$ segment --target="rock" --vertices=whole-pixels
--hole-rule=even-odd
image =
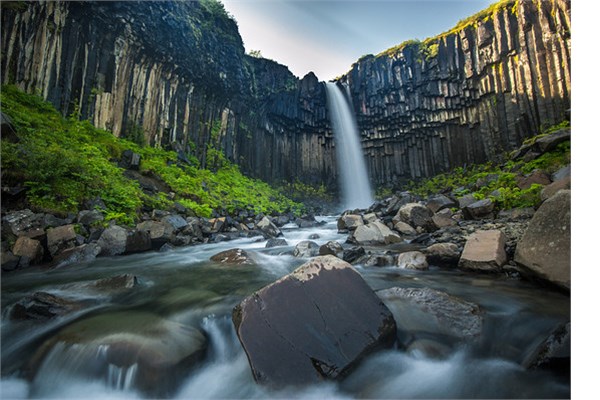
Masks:
[[[371,267],[382,267],[391,266],[395,264],[395,260],[394,256],[390,255],[382,254],[374,254],[365,259],[362,263],[364,266]]]
[[[312,214],[309,214],[296,219],[295,222],[300,228],[309,228],[314,227],[319,225],[319,223]]]
[[[141,231],[146,231],[149,233],[153,249],[159,249],[166,243],[170,240],[173,235],[173,226],[162,221],[151,221],[153,220],[140,223],[136,226],[136,230]]]
[[[482,271],[500,271],[500,268],[506,263],[507,259],[505,248],[505,235],[500,230],[489,230],[485,231],[479,230],[468,237],[464,250],[459,261],[459,267],[463,269]]]
[[[561,143],[567,140],[570,140],[571,134],[570,129],[561,129],[549,135],[537,139],[535,143],[543,154],[553,150]]]
[[[429,264],[438,266],[447,267],[455,267],[457,266],[461,256],[461,252],[459,248],[456,244],[452,243],[436,243],[424,249],[423,252],[426,256],[427,260]]]
[[[443,209],[447,209],[458,206],[457,202],[442,194],[438,194],[429,198],[427,202],[426,207],[430,209],[433,213],[437,213],[439,211]]]
[[[431,218],[433,214],[430,209],[419,203],[408,203],[400,208],[393,220],[394,224],[396,224],[401,221],[408,224],[414,228],[421,227],[428,231],[435,231],[435,226]]]
[[[51,214],[46,214],[43,216],[42,223],[42,228],[52,228],[68,224],[68,222],[64,219],[59,218]]]
[[[139,170],[141,159],[141,155],[130,150],[124,150],[121,157],[119,164],[121,168],[132,170]]]
[[[528,220],[532,218],[536,210],[532,207],[527,207],[525,208],[517,208],[509,210],[503,210],[498,213],[497,217],[500,219],[507,219],[513,221],[524,220]]]
[[[362,216],[355,214],[347,214],[342,216],[338,219],[337,224],[338,231],[342,232],[355,230],[359,226],[365,225],[364,224]]]
[[[293,257],[308,258],[313,257],[319,255],[319,245],[313,241],[305,240],[298,243],[295,247],[293,251]]]
[[[0,256],[1,263],[1,267],[2,271],[13,271],[19,268],[19,263],[21,258],[20,256],[16,256],[11,252],[9,251],[5,251],[7,252],[2,252]]]
[[[381,245],[402,242],[402,238],[391,230],[381,222],[373,222],[366,225],[362,225],[358,226],[351,237],[357,243],[363,245]]]
[[[319,248],[319,255],[329,255],[340,256],[344,251],[344,250],[341,244],[336,241],[329,241],[323,245]]]
[[[425,255],[418,251],[411,251],[399,254],[396,264],[399,268],[405,269],[426,270],[428,269],[428,263]]]
[[[209,258],[212,261],[218,263],[230,265],[257,265],[250,253],[245,250],[237,248],[227,250],[216,254]]]
[[[308,239],[313,240],[320,239],[320,235],[315,233],[310,235],[309,234]]]
[[[365,214],[363,217],[364,222],[368,223],[378,221],[378,218],[376,214],[374,213],[367,213],[369,214]]]
[[[563,167],[554,173],[553,173],[551,178],[553,182],[560,181],[564,179],[572,177],[571,176],[571,166],[570,164],[564,167]]]
[[[176,235],[171,237],[171,243],[175,246],[186,246],[192,243],[193,238],[190,236],[182,234],[178,234]]]
[[[147,251],[152,249],[152,242],[150,232],[146,230],[136,230],[129,233],[127,237],[125,249],[125,253],[128,254],[137,253]]]
[[[172,214],[174,215],[169,215],[162,218],[161,219],[162,222],[171,226],[172,228],[172,232],[176,234],[182,230],[187,227],[188,224],[186,220],[181,216],[177,214]]]
[[[544,185],[548,185],[552,182],[547,174],[540,170],[535,170],[526,176],[522,177],[517,177],[516,182],[517,180],[517,186],[522,190],[528,189],[534,184]]]
[[[42,227],[43,214],[34,214],[30,209],[26,209],[22,210],[7,213],[2,219],[3,233],[5,232],[4,226],[6,225],[11,233],[15,236],[27,236],[26,232]]]
[[[257,228],[265,235],[265,238],[275,238],[279,236],[283,236],[282,232],[281,232],[277,226],[270,221],[268,217],[264,216],[257,224]]]
[[[469,205],[462,209],[463,213],[470,219],[477,219],[492,218],[493,216],[494,204],[491,199],[484,199],[475,202]]]
[[[98,280],[89,285],[89,287],[102,291],[120,291],[133,288],[139,285],[138,279],[135,275],[131,274],[122,274]]]
[[[523,367],[530,369],[549,369],[568,377],[570,374],[571,352],[571,322],[559,326],[544,340],[532,351],[525,357],[522,363]]]
[[[515,255],[515,261],[530,275],[553,283],[563,288],[570,289],[571,261],[571,190],[561,190],[552,197],[544,202],[536,212],[522,238],[517,245]]]
[[[416,236],[417,232],[413,227],[406,223],[401,221],[399,221],[394,225],[394,229],[404,235],[411,236]]]
[[[41,244],[38,240],[28,238],[28,237],[18,237],[13,247],[12,252],[15,256],[26,257],[30,260],[32,264],[39,263],[42,259],[44,254],[44,250]]]
[[[344,250],[343,252],[342,259],[348,263],[352,263],[359,259],[366,254],[364,248],[359,246],[356,246],[349,249]]]
[[[240,341],[246,353],[256,382],[277,386],[317,383],[323,380],[343,377],[367,354],[380,347],[386,347],[393,344],[396,331],[396,325],[391,313],[351,265],[333,256],[316,257],[289,274],[249,296],[233,309],[233,321]]]
[[[85,226],[90,226],[96,223],[104,220],[104,215],[100,211],[96,210],[83,210],[78,213],[77,222]]]
[[[471,341],[481,336],[483,327],[483,312],[479,306],[459,298],[440,291],[428,288],[407,288],[393,287],[393,288],[377,291],[377,295],[381,298],[393,313],[397,322],[399,331],[405,330],[409,332],[428,332],[436,334],[451,336],[463,341]]]
[[[459,201],[459,207],[461,210],[474,203],[477,202],[473,194],[469,194],[464,196],[463,196],[458,199]]]
[[[569,175],[568,177],[558,180],[543,188],[540,194],[541,201],[545,201],[551,197],[555,194],[560,190],[569,189],[571,188],[571,179]]]
[[[115,225],[109,227],[103,231],[97,243],[101,248],[100,256],[111,256],[123,254],[125,252],[127,243],[128,233],[126,229],[119,226]]]
[[[208,342],[204,334],[196,328],[167,320],[147,312],[124,311],[103,314],[79,320],[67,326],[41,346],[33,358],[33,370],[46,367],[40,362],[47,356],[59,356],[78,360],[77,373],[79,377],[96,377],[99,371],[107,376],[110,369],[120,374],[131,373],[132,388],[140,390],[146,396],[153,398],[169,398],[184,378],[195,369],[206,353]]]
[[[173,250],[174,248],[171,244],[167,243],[165,243],[160,247],[158,251],[161,252],[167,252]]]
[[[54,228],[51,228],[47,230],[48,249],[51,255],[53,256],[66,249],[70,248],[75,247],[76,239],[76,233],[73,225],[70,224]]]
[[[437,228],[439,229],[451,226],[457,225],[457,221],[451,217],[441,214],[436,214],[432,216],[432,220],[436,227]]]
[[[290,217],[286,215],[281,215],[271,219],[271,223],[272,222],[278,227],[282,227],[290,222]]]
[[[203,227],[203,232],[206,233],[217,233],[222,231],[226,229],[227,227],[226,220],[225,216],[220,218],[216,218],[210,219],[207,221],[208,225],[205,230]]]
[[[100,254],[101,248],[98,244],[94,243],[85,244],[72,248],[67,249],[58,254],[53,258],[51,266],[54,268],[61,268],[70,265],[91,262]]]
[[[283,246],[288,246],[288,242],[285,239],[281,238],[272,238],[267,240],[265,247],[268,248]]]
[[[16,303],[10,308],[9,317],[12,320],[34,320],[41,321],[50,319],[67,314],[82,308],[85,303],[67,299],[45,292],[36,292],[31,295],[27,296]]]

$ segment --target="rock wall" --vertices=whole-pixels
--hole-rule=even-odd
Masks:
[[[244,172],[271,182],[296,180],[335,187],[337,176],[333,138],[329,124],[324,86],[312,73],[298,80],[287,68],[272,61],[246,56],[236,25],[216,0],[187,2],[2,2],[2,83],[14,83],[29,92],[39,92],[65,115],[78,111],[97,126],[125,137],[141,130],[147,143],[195,155],[208,167],[206,156],[209,147],[222,148],[228,158],[239,164]],[[509,5],[475,23],[422,44],[415,44],[360,59],[339,82],[349,87],[373,184],[387,184],[422,177],[462,165],[490,160],[506,151],[518,147],[524,138],[537,134],[542,126],[562,121],[570,108],[570,3],[565,0],[519,1],[516,7]]]

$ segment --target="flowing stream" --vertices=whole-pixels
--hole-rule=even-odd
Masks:
[[[293,270],[305,261],[283,253],[315,233],[321,237],[314,240],[320,244],[330,240],[345,241],[346,235],[337,234],[336,217],[317,217],[328,222],[319,228],[299,229],[292,223],[282,229],[289,246],[264,249],[265,243],[254,238],[194,246],[163,253],[156,252],[99,259],[89,264],[48,271],[33,269],[2,277],[2,378],[0,385],[2,399],[25,398],[102,398],[131,399],[147,397],[131,384],[139,371],[136,364],[124,367],[89,362],[105,358],[106,346],[85,345],[68,347],[59,341],[51,345],[44,357],[34,362],[35,373],[27,378],[37,352],[62,329],[78,321],[94,318],[118,325],[130,334],[135,334],[136,321],[151,318],[183,324],[204,330],[208,338],[208,348],[204,361],[187,369],[184,377],[170,392],[169,397],[179,399],[218,398],[537,398],[569,397],[570,383],[548,372],[525,370],[520,364],[523,356],[546,337],[556,325],[569,320],[570,301],[567,296],[541,289],[527,283],[501,276],[464,274],[458,271],[432,268],[428,271],[409,271],[391,267],[355,267],[374,290],[392,287],[428,287],[440,290],[478,304],[486,311],[481,340],[459,345],[440,342],[443,353],[434,356],[418,349],[407,351],[396,349],[383,350],[369,356],[343,381],[277,390],[271,390],[255,384],[244,352],[236,336],[231,318],[231,309],[249,294]],[[77,299],[90,300],[90,305],[74,313],[45,322],[11,321],[6,316],[11,304],[36,291],[43,291]],[[90,290],[86,282],[129,272],[138,277],[140,284],[117,295]],[[218,252],[237,247],[257,251],[260,266],[226,266],[213,264],[208,258]],[[413,335],[431,339],[426,316],[407,318],[403,326],[410,329]],[[100,331],[106,328],[101,324],[89,324],[88,329]]]
[[[350,98],[346,98],[342,89],[332,82],[327,82],[326,86],[329,111],[335,138],[337,163],[341,178],[343,206],[347,209],[367,208],[374,202],[366,166],[359,139],[359,132],[355,118],[350,106]]]

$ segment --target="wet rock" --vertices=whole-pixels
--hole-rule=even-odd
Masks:
[[[516,245],[515,260],[530,275],[550,282],[566,289],[570,289],[571,261],[571,190],[561,190],[552,197],[544,202],[536,212],[522,238]]]
[[[128,254],[137,253],[147,251],[152,249],[152,242],[150,232],[146,230],[136,230],[128,234],[126,242],[125,253]]]
[[[138,279],[135,275],[131,274],[122,274],[98,280],[87,286],[102,291],[119,291],[133,288],[139,285]]]
[[[159,249],[166,243],[170,240],[173,234],[173,227],[169,224],[162,221],[155,221],[152,220],[139,223],[135,228],[139,231],[145,231],[149,233],[153,249]]]
[[[451,347],[441,342],[430,339],[422,338],[418,338],[418,339],[411,341],[406,347],[405,351],[410,354],[414,354],[418,356],[441,360],[446,358],[450,355],[452,351]]]
[[[12,320],[36,320],[41,321],[50,319],[67,314],[80,309],[83,307],[83,303],[61,297],[45,292],[36,292],[31,295],[25,297],[12,306],[9,311],[9,318]]]
[[[165,243],[160,247],[158,251],[161,252],[167,252],[173,250],[174,248],[175,247],[168,243]]]
[[[313,257],[319,255],[319,245],[313,241],[305,240],[298,243],[295,247],[293,251],[293,257],[308,258]]]
[[[127,243],[128,233],[126,229],[119,226],[115,225],[107,228],[103,231],[97,243],[101,248],[100,256],[111,256],[123,254],[125,252]]]
[[[346,214],[338,219],[337,224],[338,231],[343,232],[355,230],[359,226],[364,225],[363,219],[361,215],[353,214]]]
[[[459,267],[463,269],[482,271],[500,271],[500,268],[506,263],[507,259],[505,248],[505,236],[503,232],[499,230],[489,230],[485,231],[479,230],[468,237],[464,250],[459,261]]]
[[[278,227],[282,227],[290,222],[290,217],[286,215],[281,215],[271,219],[271,223],[272,222]]]
[[[288,242],[285,239],[281,238],[272,238],[267,240],[265,247],[268,248],[283,246],[288,246]]]
[[[396,264],[399,268],[406,269],[423,270],[427,270],[429,267],[425,254],[418,251],[411,251],[399,254]]]
[[[348,263],[352,263],[356,261],[362,257],[366,254],[364,248],[359,246],[356,246],[349,249],[344,250],[342,255],[342,259]]]
[[[522,366],[528,369],[548,369],[567,377],[570,375],[571,354],[571,322],[559,326],[544,340],[523,359]]]
[[[5,225],[14,236],[29,236],[25,234],[31,230],[42,228],[43,214],[34,214],[30,209],[25,209],[7,213],[2,219],[3,231]]]
[[[343,246],[342,248],[341,244],[336,241],[329,241],[323,245],[319,248],[319,255],[332,255],[337,256],[339,257],[344,251]]]
[[[296,219],[295,223],[301,228],[309,228],[317,226],[321,223],[315,219],[314,215],[310,214],[309,214]]]
[[[351,237],[356,243],[363,245],[381,245],[402,242],[402,238],[397,234],[391,231],[387,226],[380,222],[373,222],[366,225],[361,225],[357,227]]]
[[[363,219],[365,223],[369,223],[374,222],[379,220],[376,214],[374,213],[368,213],[363,216]]]
[[[377,295],[382,299],[395,316],[399,331],[418,332],[427,332],[442,335],[448,335],[464,341],[468,341],[481,337],[483,325],[483,312],[478,305],[440,291],[428,288],[407,288],[393,287],[393,288],[377,291]]]
[[[309,234],[308,239],[313,240],[320,239],[320,235],[315,233],[310,235]]]
[[[424,249],[423,252],[426,255],[428,263],[432,265],[447,267],[455,267],[457,266],[461,256],[461,252],[459,247],[453,243],[436,243]]]
[[[2,252],[0,256],[1,263],[1,267],[2,271],[13,271],[19,268],[19,264],[21,257],[15,255],[11,252],[9,251],[5,251],[7,252]]]
[[[104,215],[98,210],[83,210],[78,213],[77,222],[85,226],[90,226],[96,223],[104,220]]]
[[[232,265],[255,265],[256,263],[252,256],[248,251],[239,248],[236,248],[228,250],[215,254],[209,259],[214,262],[223,264]]]
[[[429,198],[427,202],[426,207],[430,209],[433,213],[437,213],[439,211],[443,209],[447,209],[458,206],[458,203],[454,200],[442,194],[438,194]]]
[[[559,191],[571,188],[571,179],[569,175],[568,177],[558,180],[543,188],[540,194],[541,201],[545,201],[550,198]]]
[[[47,234],[47,239],[48,249],[51,255],[55,255],[64,250],[70,248],[75,247],[76,243],[76,233],[73,225],[72,224],[48,229]]]
[[[364,266],[371,267],[382,267],[391,266],[395,264],[395,260],[394,256],[385,254],[374,254],[367,257],[362,263]]]
[[[51,267],[56,268],[60,268],[75,264],[85,263],[93,261],[101,252],[101,247],[95,243],[91,243],[89,244],[85,244],[72,248],[66,249],[54,257],[51,264]]]
[[[44,250],[42,244],[37,240],[28,238],[23,236],[18,238],[15,243],[13,247],[12,252],[15,256],[23,257],[27,257],[32,264],[39,263],[42,259],[44,254]]]
[[[406,223],[401,221],[398,221],[398,222],[394,224],[394,229],[404,235],[411,236],[416,236],[417,232],[413,227]]]
[[[462,209],[463,213],[470,219],[484,219],[493,217],[494,204],[491,199],[483,199],[470,204]]]
[[[435,230],[435,226],[431,218],[433,214],[427,207],[419,203],[410,203],[401,207],[393,220],[395,225],[400,221],[408,224],[414,228],[421,227],[427,231],[431,231]]]
[[[279,228],[269,220],[269,218],[265,216],[257,224],[257,228],[264,234],[266,238],[275,238],[279,236],[283,236],[283,235]]]
[[[276,386],[317,383],[325,379],[341,378],[366,355],[377,348],[391,345],[394,340],[396,328],[392,315],[358,273],[347,263],[330,255],[315,258],[288,275],[254,293],[233,309],[233,321],[240,341],[247,355],[255,380],[260,383]]]

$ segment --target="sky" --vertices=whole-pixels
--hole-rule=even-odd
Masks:
[[[301,78],[312,70],[321,81],[330,80],[349,71],[353,63],[365,54],[376,54],[409,39],[424,39],[441,33],[455,26],[458,21],[487,7],[495,1],[491,0],[221,0],[227,10],[237,21],[246,51],[259,50],[263,56],[285,65],[297,76]]]

